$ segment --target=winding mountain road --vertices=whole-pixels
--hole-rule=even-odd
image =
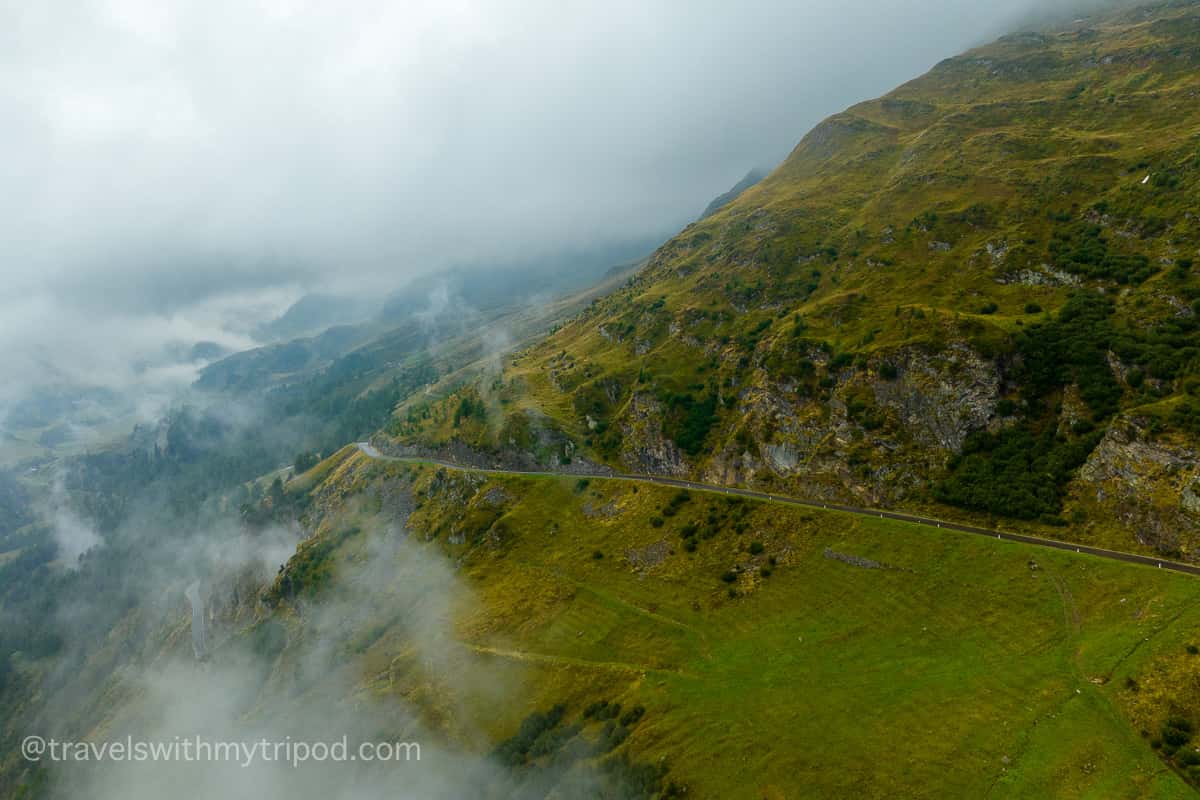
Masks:
[[[382,461],[431,464],[460,471],[502,475],[522,475],[552,477],[570,477],[600,480],[620,480],[700,491],[797,506],[892,520],[1047,548],[1090,555],[1102,558],[1177,572],[1200,577],[1200,566],[1078,544],[944,521],[933,518],[890,511],[824,503],[782,495],[658,476],[631,474],[591,474],[491,469],[465,466],[446,461],[429,458],[386,456],[368,442],[359,442],[356,447],[367,457]]]

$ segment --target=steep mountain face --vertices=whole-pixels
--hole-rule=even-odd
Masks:
[[[1200,2],[1170,2],[1076,22],[1068,29],[1015,35],[941,63],[924,77],[822,122],[775,172],[726,207],[667,241],[637,277],[487,378],[435,403],[418,398],[403,405],[380,445],[473,448],[483,459],[518,450],[558,464],[583,459],[624,471],[679,475],[867,504],[930,507],[950,517],[1007,517],[1009,526],[1192,559],[1200,542],[1200,352],[1198,345],[1200,226]]]

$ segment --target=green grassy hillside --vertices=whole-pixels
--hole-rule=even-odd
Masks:
[[[1088,20],[1064,30],[1014,35],[952,59],[881,99],[861,104],[818,125],[773,174],[715,215],[689,227],[663,246],[638,277],[493,373],[439,402],[417,397],[402,405],[382,444],[425,447],[466,446],[491,454],[522,449],[551,464],[584,458],[626,471],[679,475],[870,505],[940,506],[939,512],[977,520],[1007,518],[1010,525],[1109,546],[1193,558],[1200,544],[1200,347],[1200,237],[1195,200],[1200,190],[1200,3],[1174,1]]]
[[[385,601],[395,590],[386,582],[372,589],[378,606],[340,626],[346,654],[376,704],[398,695],[421,709],[427,723],[466,747],[477,730],[489,741],[505,741],[530,715],[562,705],[562,718],[523,769],[555,759],[555,729],[599,743],[586,758],[665,768],[662,788],[672,784],[690,797],[935,797],[962,796],[1138,798],[1191,796],[1191,726],[1200,724],[1200,656],[1194,655],[1200,585],[1193,578],[1071,554],[871,519],[612,480],[483,476],[428,466],[375,462],[349,449],[291,489],[306,496],[308,525],[317,531],[269,590],[275,618],[302,625],[288,608],[336,602],[343,584],[358,581],[364,554],[379,552],[401,524],[424,551],[456,564],[462,591],[444,621],[454,643],[434,665],[417,657],[410,621]],[[462,689],[482,673],[510,689],[505,702],[464,703]],[[622,705],[606,728],[601,703]],[[283,649],[274,669],[287,671],[289,649]],[[398,567],[393,581],[412,580]]]

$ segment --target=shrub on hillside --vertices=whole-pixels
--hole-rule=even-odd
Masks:
[[[319,454],[312,452],[301,452],[296,455],[293,460],[293,467],[294,473],[298,475],[312,469],[319,461]]]
[[[698,455],[703,449],[705,440],[718,419],[716,397],[712,394],[707,394],[698,399],[692,393],[672,395],[668,404],[669,410],[665,420],[665,432],[679,447],[685,453],[692,456]]]
[[[463,420],[486,420],[486,407],[482,400],[466,395],[461,398],[454,415],[454,427],[460,427]]]
[[[1070,478],[1099,442],[1101,433],[1070,440],[1060,440],[1052,427],[1047,426],[1040,435],[1025,427],[1010,429],[994,434],[985,431],[970,435],[961,454],[950,461],[950,476],[934,485],[934,494],[939,501],[965,508],[1024,519],[1055,518],[1061,508],[1061,497]]]
[[[516,735],[500,744],[493,753],[501,763],[512,766],[519,765],[526,762],[539,739],[559,725],[565,715],[566,707],[560,704],[553,707],[548,712],[534,712],[523,720]]]

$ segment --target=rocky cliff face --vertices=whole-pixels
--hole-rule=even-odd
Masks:
[[[907,348],[896,353],[892,359],[896,375],[894,380],[876,378],[868,383],[878,404],[893,413],[899,431],[916,446],[944,458],[961,450],[968,434],[988,427],[994,418],[1001,393],[1001,380],[997,364],[981,356],[964,343],[955,343],[936,355],[914,348]]]
[[[631,399],[628,410],[620,422],[623,432],[623,447],[620,458],[622,464],[629,473],[662,475],[681,477],[688,475],[690,468],[678,446],[665,435],[662,428],[663,409],[660,403],[652,397],[641,393],[635,393]]]
[[[1166,555],[1192,558],[1200,546],[1200,461],[1193,443],[1178,437],[1156,437],[1144,428],[1144,420],[1126,418],[1113,424],[1080,471],[1072,492],[1081,507],[1097,518],[1115,520],[1140,542]]]

